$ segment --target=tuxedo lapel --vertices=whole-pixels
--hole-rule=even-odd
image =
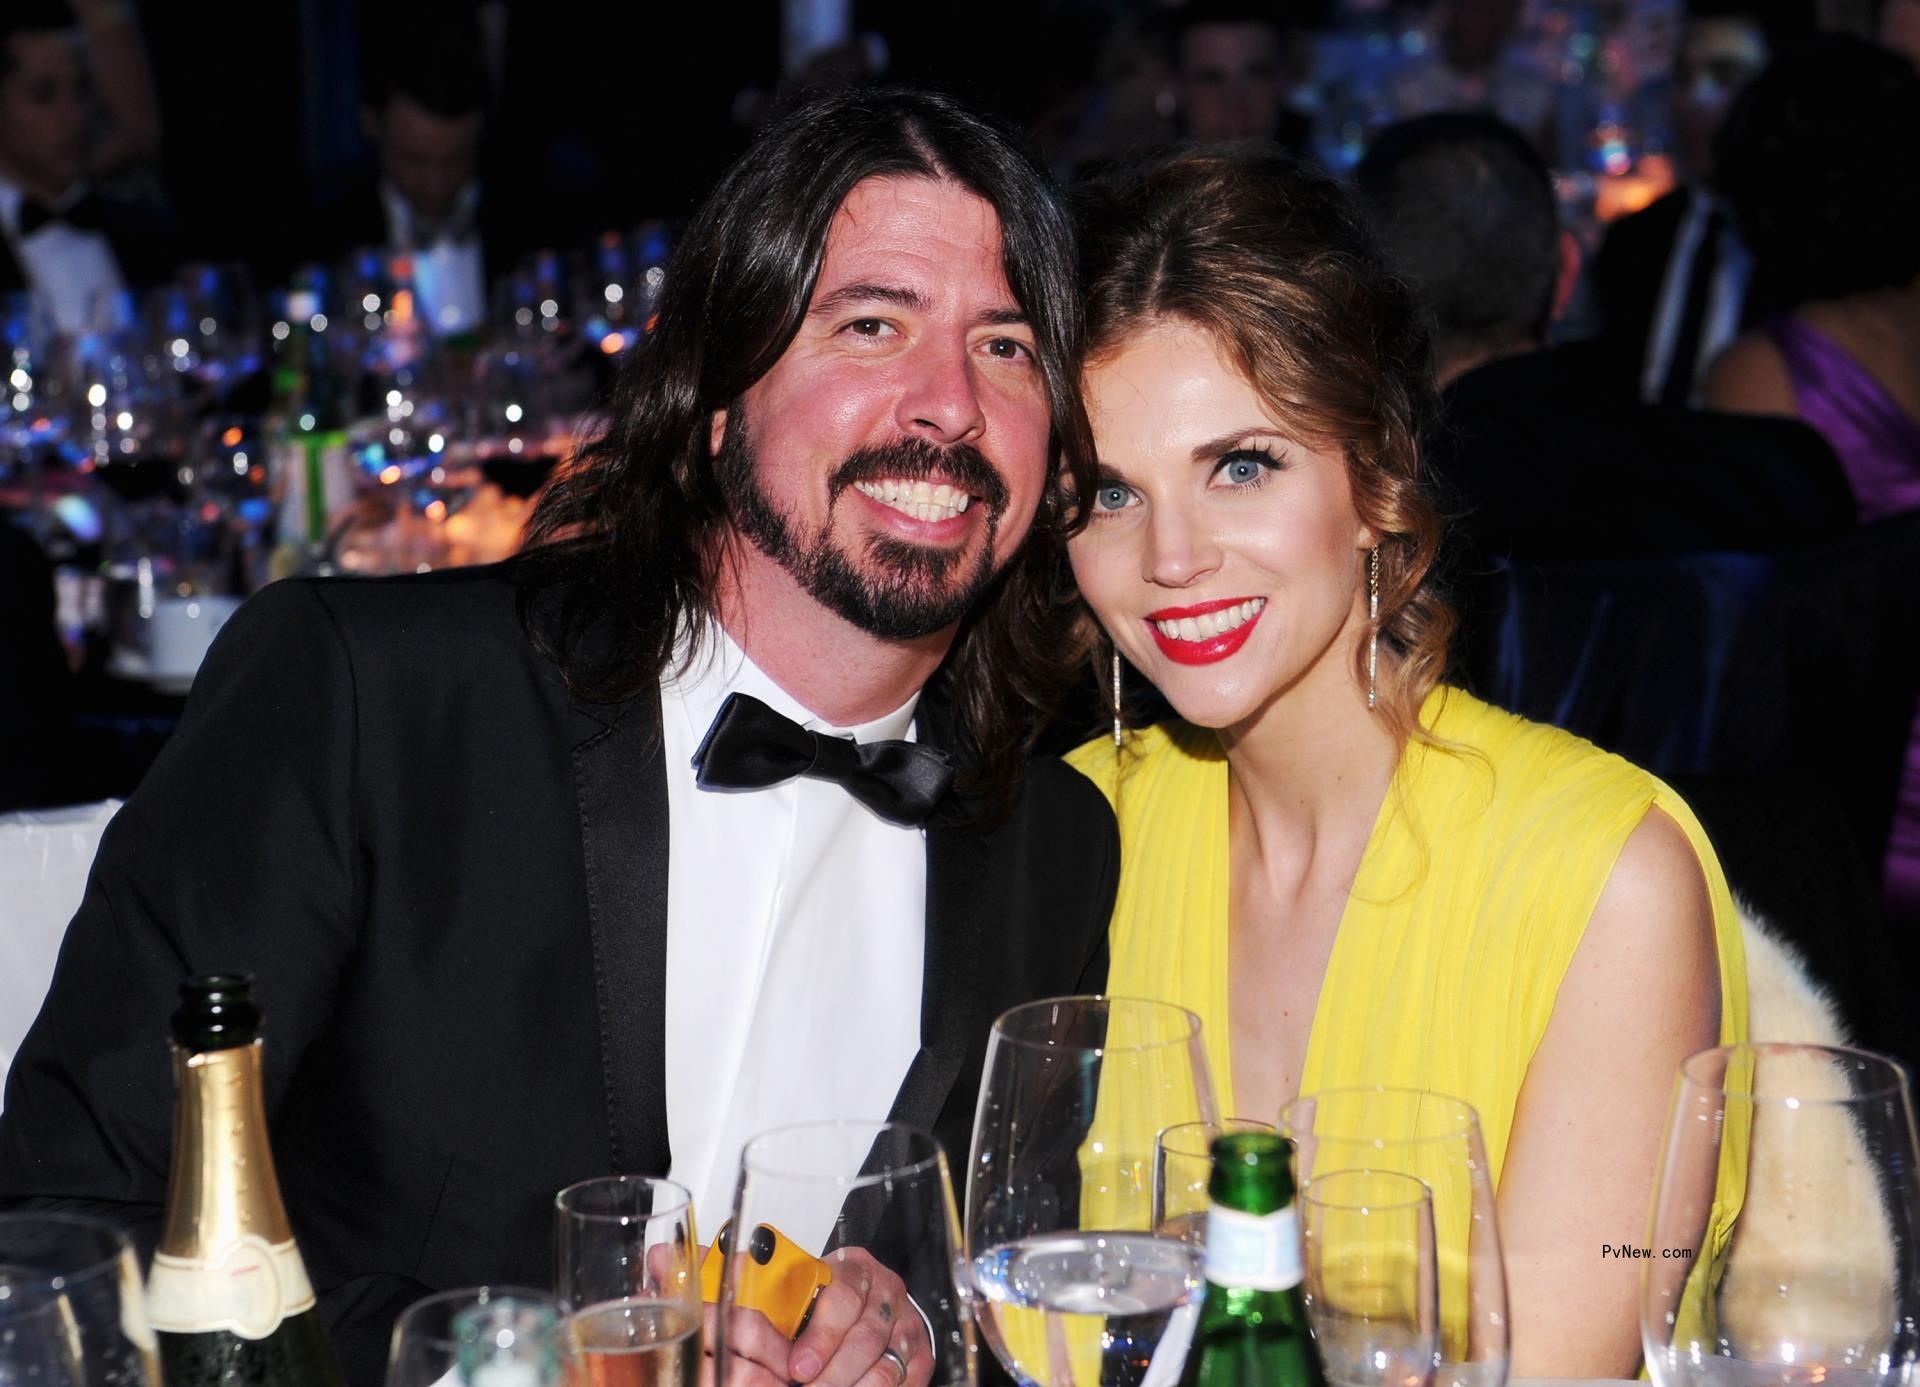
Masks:
[[[615,707],[574,703],[576,730],[583,737],[572,756],[580,819],[599,1020],[602,1072],[610,1124],[612,1161],[615,1171],[665,1171],[670,1165],[665,1082],[665,1044],[669,813],[656,689]]]
[[[987,867],[985,840],[972,824],[935,818],[926,831],[927,879],[920,1046],[896,1097],[891,1119],[930,1131],[948,1099],[964,1061],[971,1029],[980,1022],[973,1010],[985,895],[979,888]]]

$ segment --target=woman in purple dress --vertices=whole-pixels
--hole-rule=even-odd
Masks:
[[[1824,434],[1844,464],[1863,524],[1920,508],[1920,73],[1902,59],[1860,39],[1828,36],[1778,63],[1743,92],[1722,132],[1716,163],[1723,187],[1756,260],[1755,284],[1776,312],[1728,348],[1709,372],[1704,397],[1711,408],[1800,417]],[[1899,792],[1886,867],[1886,899],[1899,916],[1920,918],[1920,721],[1917,716]]]

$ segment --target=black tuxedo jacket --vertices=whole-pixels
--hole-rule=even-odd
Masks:
[[[552,1194],[568,1182],[615,1171],[663,1173],[669,1162],[663,1075],[668,808],[655,693],[615,706],[578,703],[522,635],[511,566],[391,580],[275,583],[234,616],[209,655],[178,733],[106,834],[46,1003],[9,1076],[0,1128],[0,1202],[106,1208],[152,1239],[166,1193],[173,1094],[165,1035],[180,978],[195,971],[250,970],[266,1017],[268,1105],[280,1181],[321,1306],[353,1383],[379,1383],[391,1319],[406,1302],[430,1290],[489,1282],[549,1285]],[[1010,820],[986,832],[961,815],[929,826],[922,1040],[891,1115],[935,1131],[962,1179],[986,1040],[995,1014],[1025,999],[1102,987],[1119,843],[1109,808],[1093,786],[1057,762],[1036,763]],[[703,1230],[716,1229],[725,1211],[697,1210]],[[847,1063],[861,1063],[860,1037],[848,1036]],[[939,741],[931,710],[921,732]]]
[[[1693,194],[1683,186],[1642,209],[1611,224],[1592,265],[1591,281],[1604,351],[1605,383],[1615,397],[1639,399],[1640,383],[1660,292]]]

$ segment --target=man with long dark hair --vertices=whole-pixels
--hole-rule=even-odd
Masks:
[[[671,1170],[693,1189],[703,1232],[725,1219],[740,1143],[759,1128],[810,1117],[891,1115],[932,1129],[963,1158],[991,1018],[1022,999],[1101,986],[1117,851],[1111,815],[1089,784],[1025,752],[1067,667],[1050,542],[1091,483],[1092,451],[1075,391],[1079,327],[1069,223],[1037,165],[994,127],[939,97],[872,90],[823,98],[770,127],[694,218],[666,280],[653,332],[627,364],[602,433],[559,478],[534,515],[526,555],[505,567],[374,582],[274,584],[240,612],[210,655],[177,738],[110,829],[48,1001],[13,1070],[0,1123],[0,1199],[106,1204],[151,1226],[163,1197],[169,1145],[164,1025],[176,979],[209,968],[252,970],[269,1022],[267,1083],[282,1184],[326,1315],[355,1379],[374,1380],[394,1308],[426,1288],[545,1279],[552,1191],[596,1172]],[[852,1265],[822,1294],[801,1339],[748,1346],[766,1381],[924,1385],[931,1360],[926,1324],[883,1268]]]

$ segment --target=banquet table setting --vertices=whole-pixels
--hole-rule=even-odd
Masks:
[[[1920,304],[1920,0],[1312,0],[1053,0],[1015,8],[810,0],[672,7],[463,0],[26,0],[0,8],[0,1387],[1920,1387],[1920,1023],[1904,996],[1920,946]]]
[[[1217,1112],[1198,1017],[1164,1002],[1069,996],[1019,1006],[993,1024],[970,1152],[955,1162],[928,1133],[893,1122],[815,1121],[775,1128],[747,1142],[731,1209],[697,1212],[687,1188],[660,1173],[596,1176],[554,1193],[551,1284],[457,1288],[428,1295],[399,1314],[386,1364],[385,1387],[750,1384],[844,1367],[861,1381],[1073,1387],[1238,1383],[1298,1387],[1549,1387],[1631,1379],[1511,1376],[1508,1289],[1490,1168],[1473,1108],[1443,1094],[1382,1088],[1303,1094],[1270,1122]],[[1862,1050],[1766,1044],[1721,1047],[1688,1058],[1679,1074],[1644,1245],[1593,1250],[1643,1263],[1639,1315],[1645,1370],[1661,1387],[1912,1382],[1920,1364],[1914,1255],[1920,1172],[1909,1093],[1898,1066]],[[340,1382],[274,1176],[260,1100],[261,1010],[244,975],[189,978],[172,1025],[181,1125],[164,1233],[145,1284],[128,1237],[103,1220],[57,1212],[0,1214],[0,1383],[161,1385],[249,1372],[295,1386]],[[215,1318],[195,1253],[225,1226],[250,1230],[215,1270],[256,1279],[253,1291]]]

